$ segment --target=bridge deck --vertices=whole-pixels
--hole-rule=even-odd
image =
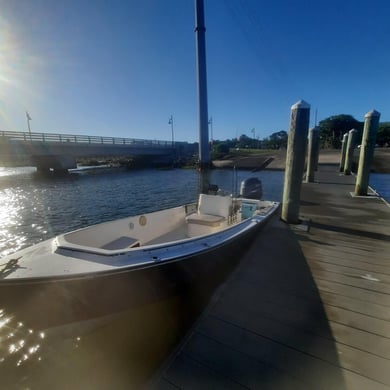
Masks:
[[[35,166],[42,171],[55,170],[62,171],[76,167],[76,159],[93,158],[139,158],[147,165],[157,165],[171,164],[175,158],[194,155],[196,145],[185,142],[140,139],[128,138],[94,136],[63,134],[7,131],[0,131],[0,163],[9,166]]]
[[[50,142],[63,143],[72,143],[93,144],[128,145],[145,145],[149,146],[154,145],[158,147],[166,146],[171,147],[176,144],[185,144],[182,142],[177,142],[162,140],[153,140],[130,138],[116,137],[100,136],[80,135],[53,133],[25,132],[13,131],[0,131],[0,138],[2,138],[14,141],[39,142],[52,143]]]

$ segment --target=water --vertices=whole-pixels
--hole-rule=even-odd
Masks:
[[[120,389],[139,388],[177,343],[207,302],[195,292],[189,292],[186,296],[178,296],[134,310],[82,324],[73,324],[65,329],[51,331],[30,328],[28,323],[21,323],[9,313],[0,310],[0,388],[31,389],[104,389],[111,388]],[[130,171],[119,169],[80,170],[64,177],[43,177],[38,175],[34,168],[0,168],[0,258],[15,251],[61,233],[105,221],[152,211],[194,201],[197,197],[200,175],[194,170],[152,170]],[[239,170],[235,175],[229,170],[217,170],[211,172],[210,182],[232,194],[237,190],[241,181],[250,176],[262,179],[265,199],[281,200],[284,173],[267,171],[254,173]]]
[[[374,173],[370,174],[370,186],[382,197],[388,202],[390,202],[390,174],[378,173]]]
[[[52,237],[58,234],[106,221],[153,211],[192,202],[197,198],[199,175],[195,170],[150,170],[130,171],[123,169],[80,170],[64,177],[49,177],[39,176],[33,168],[0,168],[0,258],[22,248]],[[251,175],[263,180],[264,198],[276,200],[281,199],[283,172],[266,172],[252,173],[244,171],[237,171],[237,186],[234,182],[233,172],[226,170],[216,170],[211,172],[210,182],[218,184],[221,188],[232,194],[233,186],[239,189],[239,183]]]

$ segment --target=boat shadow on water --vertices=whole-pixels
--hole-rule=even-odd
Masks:
[[[213,292],[227,277],[239,262],[240,256],[231,255],[221,259],[221,268],[195,284],[189,282],[195,278],[186,269],[166,270],[169,274],[160,276],[174,281],[181,280],[181,288],[166,298],[143,304],[138,307],[89,320],[43,330],[30,328],[28,318],[24,322],[3,309],[0,313],[1,326],[0,331],[1,344],[0,361],[1,384],[5,388],[46,388],[67,389],[71,388],[98,389],[114,388],[119,389],[137,388],[146,382],[153,374],[186,333],[208,302]],[[133,300],[129,296],[121,295],[121,301]],[[36,307],[35,316],[41,316],[40,308]],[[100,296],[104,296],[105,291],[96,291]],[[63,309],[72,311],[76,308],[68,307]],[[29,304],[34,305],[33,299]]]

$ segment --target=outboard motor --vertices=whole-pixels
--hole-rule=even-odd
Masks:
[[[245,180],[241,182],[240,190],[240,194],[242,198],[259,200],[263,197],[262,182],[258,179],[253,177]]]

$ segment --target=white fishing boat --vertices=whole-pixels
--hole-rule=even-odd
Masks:
[[[242,184],[241,197],[218,194],[209,194],[203,186],[197,203],[182,206],[104,223],[63,234],[15,253],[0,260],[0,309],[21,321],[26,320],[31,327],[46,328],[95,318],[144,305],[184,291],[189,288],[207,284],[212,276],[228,265],[237,262],[250,241],[277,210],[279,203],[261,200],[261,185],[253,178]],[[207,95],[206,82],[203,1],[196,1],[196,19],[200,137],[199,146],[199,166],[203,169],[210,164],[210,152],[208,134]]]
[[[60,235],[0,259],[0,308],[35,327],[41,329],[94,318],[154,302],[206,282],[207,278],[229,262],[236,261],[259,230],[279,207],[277,202],[222,195],[200,194],[198,202],[155,212],[99,224]]]

